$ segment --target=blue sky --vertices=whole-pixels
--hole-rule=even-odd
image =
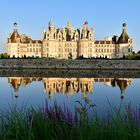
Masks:
[[[13,29],[13,23],[16,22],[18,23],[19,32],[22,34],[26,34],[30,36],[34,39],[42,39],[43,33],[43,28],[48,26],[48,22],[51,20],[53,21],[55,26],[60,28],[66,26],[69,19],[72,25],[76,28],[82,27],[84,21],[88,21],[89,27],[93,27],[95,31],[95,39],[102,39],[107,36],[120,35],[122,30],[122,23],[125,22],[127,23],[127,31],[129,36],[133,38],[134,48],[135,52],[136,51],[140,50],[140,14],[139,16],[140,10],[140,0],[82,0],[69,0],[71,1],[63,0],[1,0],[0,3],[0,52],[6,51],[6,44],[7,38]]]

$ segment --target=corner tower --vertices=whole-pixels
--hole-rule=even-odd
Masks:
[[[86,58],[89,58],[94,57],[95,52],[94,43],[94,30],[93,28],[89,29],[88,24],[88,23],[86,20],[85,23],[84,22],[83,27],[80,31],[80,37],[78,49],[78,56],[82,56]]]
[[[19,45],[21,42],[21,37],[19,33],[18,34],[17,23],[14,23],[13,26],[13,32],[8,39],[7,45],[8,49],[7,47],[8,53],[8,55],[11,57],[15,56],[13,57],[18,57],[19,49]]]
[[[132,46],[132,39],[128,36],[126,28],[126,23],[123,23],[122,28],[122,32],[119,38],[118,37],[117,46],[117,50],[116,57],[119,58],[123,57],[125,55],[132,54],[133,47]]]

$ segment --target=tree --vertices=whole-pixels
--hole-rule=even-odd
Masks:
[[[78,59],[84,59],[83,55],[81,55],[76,58]]]
[[[105,59],[108,59],[106,54]]]
[[[15,55],[13,55],[13,59],[15,59]]]
[[[133,50],[132,54],[134,55],[135,53]],[[140,53],[139,51],[138,53]]]
[[[122,59],[125,59],[125,55],[123,55]]]
[[[68,58],[68,59],[72,59],[72,53],[70,51]]]
[[[23,58],[26,58],[26,56],[25,54]]]
[[[4,57],[2,52],[1,57],[2,60]]]

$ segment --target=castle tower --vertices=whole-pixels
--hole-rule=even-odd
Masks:
[[[88,58],[92,56],[93,55],[94,45],[93,47],[94,42],[93,37],[93,32],[90,32],[88,29],[88,22],[86,21],[83,25],[81,36],[81,40],[80,38],[79,42],[78,46],[79,44],[78,51],[78,56],[84,56],[82,57]]]
[[[14,23],[13,26],[13,32],[8,39],[7,48],[8,46],[7,50],[9,51],[7,52],[11,58],[12,57],[14,56],[15,57],[19,57],[19,45],[21,42],[21,37],[19,33],[18,34],[17,23]]]
[[[119,38],[118,37],[117,48],[117,52],[116,57],[120,57],[119,58],[124,56],[125,55],[132,54],[132,39],[130,38],[129,37],[126,30],[126,23],[123,23],[122,30],[122,32]]]

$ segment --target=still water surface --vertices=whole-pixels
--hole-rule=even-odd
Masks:
[[[75,101],[81,101],[84,99],[82,98],[87,98],[91,100],[96,105],[98,112],[102,114],[103,113],[107,111],[109,105],[108,100],[112,105],[119,106],[121,102],[122,103],[127,104],[131,102],[131,103],[134,108],[140,104],[140,79],[138,78],[133,79],[131,78],[75,78],[77,77],[70,78],[52,77],[54,78],[42,77],[1,77],[0,80],[0,109],[10,108],[13,104],[19,107],[23,106],[21,105],[26,105],[26,107],[31,107],[29,106],[36,107],[43,106],[45,105],[45,101],[48,100],[49,105],[52,105],[55,100],[58,104],[62,106],[65,104],[72,110],[73,110],[75,105]]]

